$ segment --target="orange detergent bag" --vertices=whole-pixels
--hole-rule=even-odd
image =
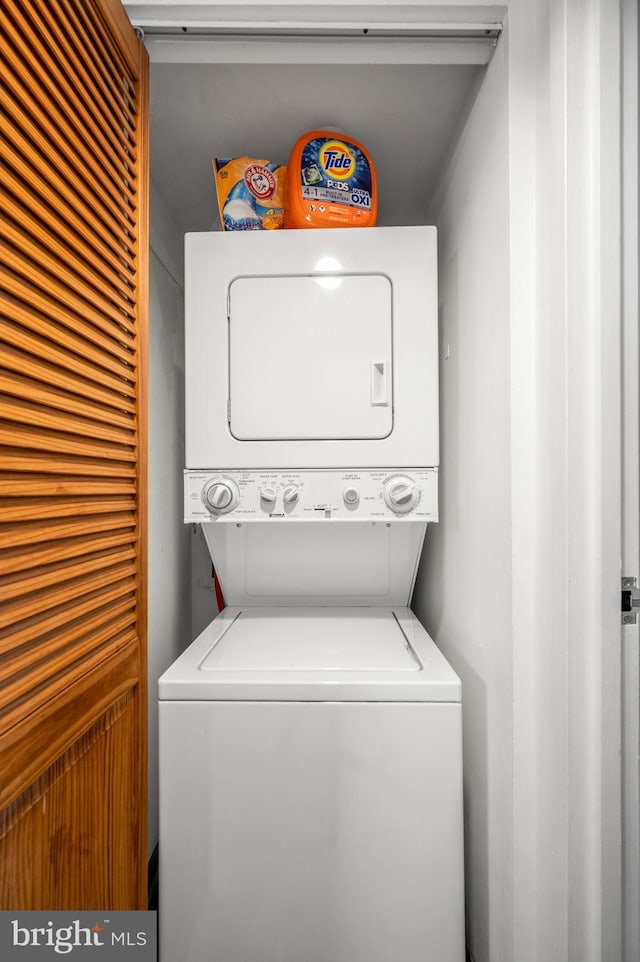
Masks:
[[[377,181],[375,168],[367,149],[357,141],[347,135],[319,129],[310,131],[299,138],[292,151],[288,167],[288,196],[285,214],[285,228],[295,228],[373,227],[377,218]]]

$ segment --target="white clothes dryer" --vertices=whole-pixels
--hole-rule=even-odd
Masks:
[[[161,804],[161,962],[392,962],[462,962],[464,955],[461,714],[460,682],[413,614],[407,608],[226,608],[166,673],[160,682]]]
[[[186,467],[194,470],[233,469],[372,467],[438,468],[438,320],[436,231],[434,227],[389,228],[346,230],[285,230],[257,232],[187,234],[185,239]]]

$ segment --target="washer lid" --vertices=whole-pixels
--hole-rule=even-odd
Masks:
[[[240,613],[199,667],[205,671],[350,671],[418,671],[423,667],[391,610],[356,609],[336,614],[334,609],[319,609],[313,617],[298,609],[282,609],[274,611],[256,611],[247,608]]]
[[[159,679],[160,701],[375,702],[461,702],[461,688],[459,679],[413,613],[408,608],[296,607],[226,608]]]

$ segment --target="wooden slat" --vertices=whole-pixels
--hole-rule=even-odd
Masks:
[[[4,686],[12,676],[22,677],[31,670],[42,660],[43,656],[54,655],[68,647],[90,647],[92,638],[100,645],[111,635],[115,635],[135,625],[135,610],[129,599],[125,598],[109,604],[92,615],[70,624],[43,637],[39,637],[29,644],[21,646],[18,650],[0,657],[0,690],[2,694],[2,710],[6,712],[6,707],[12,699],[4,696]]]
[[[123,303],[117,303],[115,294],[112,302],[107,301],[69,269],[64,267],[27,236],[15,230],[10,223],[0,216],[0,228],[5,239],[0,246],[0,258],[4,264],[17,274],[37,281],[35,285],[48,292],[49,296],[55,297],[61,304],[68,305],[81,316],[87,316],[104,328],[106,318],[130,330],[134,329],[131,322],[132,312],[130,303],[125,308]]]
[[[73,520],[54,519],[47,521],[41,521],[36,525],[31,526],[17,523],[5,525],[3,531],[3,550],[0,554],[0,574],[9,573],[6,565],[12,563],[7,554],[8,549],[29,545],[42,545],[47,542],[65,538],[72,538],[78,535],[84,536],[104,531],[114,532],[123,527],[132,528],[135,524],[135,513],[123,512]]]
[[[31,397],[38,384],[47,385],[54,383],[59,385],[59,389],[48,388],[47,396],[56,397],[61,392],[64,398],[90,396],[94,403],[90,404],[91,415],[100,420],[118,416],[112,412],[121,412],[121,418],[135,413],[135,407],[131,400],[120,392],[107,389],[101,384],[82,377],[78,377],[74,365],[70,368],[74,373],[70,373],[56,364],[45,361],[5,344],[0,347],[0,363],[7,372],[20,372],[20,376],[9,373],[5,374],[4,389],[9,393],[15,393],[24,380],[24,390],[30,390]],[[42,340],[38,338],[35,342],[42,351]],[[0,341],[2,322],[0,318]]]
[[[10,169],[21,179],[29,190],[33,191],[53,206],[58,206],[61,202],[73,211],[80,219],[85,221],[85,232],[89,235],[94,233],[117,254],[121,255],[124,263],[130,264],[135,253],[132,233],[128,234],[121,229],[113,216],[108,217],[106,224],[62,176],[58,171],[7,118],[4,112],[0,112],[0,132],[15,149],[11,159]]]
[[[14,650],[46,634],[64,626],[77,619],[83,619],[112,602],[126,597],[130,599],[132,609],[135,609],[138,586],[134,578],[117,582],[104,589],[85,596],[74,603],[68,603],[50,611],[24,620],[19,626],[11,626],[11,629],[0,629],[0,653]]]
[[[67,538],[47,541],[36,547],[29,541],[26,546],[7,549],[0,554],[0,574],[30,570],[36,567],[58,562],[62,563],[68,559],[91,555],[97,551],[107,551],[115,547],[133,543],[134,539],[132,535],[133,525],[124,523],[117,528],[110,527],[107,531],[102,532],[75,534]]]
[[[122,322],[122,314],[131,319],[135,314],[131,299],[126,299],[117,291],[111,290],[101,282],[95,286],[84,281],[81,276],[81,265],[72,254],[66,259],[61,246],[51,239],[51,246],[43,240],[34,239],[31,235],[15,227],[15,225],[0,214],[0,230],[5,240],[12,245],[15,252],[25,258],[25,263],[42,269],[43,284],[49,282],[51,291],[62,292],[61,301],[73,304],[81,315],[87,310],[86,304],[97,310],[105,317],[110,317],[118,323]],[[52,247],[55,251],[54,257],[48,252]],[[16,263],[8,262],[16,271]],[[51,284],[53,278],[55,285]]]
[[[28,678],[17,679],[7,686],[6,695],[13,697],[9,707],[5,712],[0,711],[0,735],[26,717],[30,706],[25,703],[27,697],[32,706],[40,707],[55,697],[62,691],[123,649],[137,640],[134,628],[114,634],[114,625],[109,627],[109,637],[103,641],[97,641],[98,636],[93,636],[90,650],[67,648],[57,656],[38,663],[37,667],[30,670],[47,671],[46,681],[34,689],[32,681],[30,690]]]
[[[109,587],[115,584],[129,584],[131,579],[135,579],[136,565],[131,562],[106,568],[98,574],[89,573],[52,589],[42,588],[35,598],[27,599],[18,598],[10,603],[6,603],[0,613],[0,628],[16,624],[23,620],[53,611],[58,611],[62,606],[79,601],[97,591],[107,591]]]
[[[37,475],[41,474],[53,476],[73,474],[79,478],[97,476],[101,478],[135,478],[137,475],[135,462],[125,463],[112,461],[108,458],[96,458],[86,455],[70,456],[63,452],[59,453],[55,457],[18,449],[8,445],[4,447],[0,446],[0,460],[7,472],[32,472]]]
[[[123,576],[119,578],[112,574],[114,569],[110,564],[111,554],[105,554],[102,560],[103,572],[95,561],[95,552],[90,550],[95,544],[89,543],[84,550],[68,561],[58,558],[46,565],[32,567],[32,559],[24,559],[29,562],[24,572],[15,572],[18,576],[13,583],[16,590],[5,590],[5,584],[10,585],[8,579],[2,578],[3,596],[11,600],[6,602],[8,609],[12,612],[17,631],[20,627],[19,622],[72,600],[88,595],[100,585],[105,588],[114,581],[123,580]],[[69,584],[76,577],[78,571],[84,570],[83,565],[88,573],[97,572],[104,576],[103,582],[93,580],[88,588],[79,583]],[[21,590],[20,585],[38,581],[40,585],[37,600],[24,604],[19,603],[20,597],[28,593]],[[59,565],[61,572],[75,570],[76,574],[68,577],[61,574],[58,583],[47,577],[47,570],[52,565]],[[120,553],[124,552],[126,557],[136,557],[126,554],[132,538],[121,537]],[[54,586],[57,591],[44,591],[48,585]],[[118,541],[112,535],[107,541]],[[78,548],[76,540],[72,547]],[[104,550],[101,544],[98,550]]]
[[[50,275],[38,277],[39,285],[33,284],[35,268],[23,260],[10,248],[0,242],[0,265],[4,259],[5,268],[18,268],[15,272],[5,269],[3,283],[8,293],[27,306],[32,306],[51,319],[74,330],[78,327],[91,337],[92,325],[95,330],[94,341],[99,344],[102,340],[100,332],[105,332],[112,340],[104,341],[107,352],[117,356],[120,352],[119,345],[123,345],[127,365],[131,367],[135,359],[133,355],[135,348],[131,338],[133,330],[130,320],[123,314],[115,319],[105,316],[74,297],[64,285],[58,285]],[[57,290],[58,297],[54,300],[51,296],[52,292],[48,285]],[[11,302],[2,305],[8,310]],[[126,369],[122,376],[128,376]]]
[[[122,103],[136,131],[136,140],[139,136],[140,120],[136,96],[131,92],[135,85],[135,72],[121,55],[120,49],[104,37],[103,23],[99,17],[93,15],[91,8],[84,4],[78,5],[67,0],[59,0],[59,5],[62,11],[62,19],[72,43],[84,52],[88,69],[93,69],[97,78],[101,81],[106,91],[111,91],[115,104]]]
[[[30,194],[26,197],[19,181],[8,172],[3,173],[3,180],[7,180],[7,189],[0,188],[0,205],[8,216],[16,223],[21,223],[26,230],[34,236],[47,236],[47,232],[42,226],[46,224],[51,237],[60,239],[64,249],[77,251],[78,255],[91,271],[126,298],[134,297],[133,277],[125,272],[121,261],[115,257],[109,249],[103,246],[93,247],[75,230],[71,230],[52,208],[44,205],[35,195]],[[9,190],[17,189],[27,203],[20,203]]]
[[[134,346],[124,347],[94,329],[93,343],[90,339],[92,327],[56,305],[49,308],[50,318],[40,311],[48,309],[46,298],[25,284],[5,278],[5,282],[12,287],[13,292],[24,296],[25,303],[8,296],[0,307],[0,341],[17,347],[37,357],[42,357],[63,368],[76,372],[89,380],[102,384],[115,392],[134,397],[136,376]]]
[[[113,405],[113,401],[109,406],[105,407],[100,389],[96,388],[94,393],[91,385],[86,385],[84,398],[80,391],[70,392],[61,388],[47,388],[42,381],[35,381],[31,378],[7,372],[3,373],[0,367],[0,391],[14,398],[24,398],[35,404],[64,412],[72,411],[84,418],[119,426],[129,432],[134,429],[135,420],[131,411],[124,411]],[[62,428],[64,423],[58,419],[55,427]],[[0,355],[0,364],[7,357]],[[82,385],[73,385],[79,388]],[[2,406],[0,401],[0,411]]]
[[[61,0],[57,2],[56,9],[49,11],[50,5],[42,4],[40,0],[19,0],[31,8],[37,6],[43,18],[49,23],[52,33],[58,42],[58,64],[63,75],[69,76],[69,84],[73,83],[74,72],[81,60],[91,82],[99,92],[97,97],[87,96],[88,90],[85,86],[78,92],[84,99],[89,114],[98,107],[99,119],[104,125],[104,132],[108,139],[120,137],[125,150],[134,160],[138,160],[137,151],[127,151],[129,145],[135,147],[139,137],[140,121],[135,98],[118,98],[118,92],[124,90],[127,86],[136,87],[135,72],[130,71],[118,51],[100,31],[95,36],[106,42],[107,55],[104,59],[97,56],[96,44],[91,42],[85,43],[77,31],[78,18],[72,15],[85,9],[92,18],[95,12],[92,5],[74,3],[61,10]],[[101,103],[110,104],[110,88],[114,91],[113,103],[115,115],[109,107],[99,110]],[[48,17],[50,11],[54,15]]]
[[[130,544],[118,549],[85,556],[80,560],[61,562],[32,569],[26,577],[20,572],[0,578],[0,602],[12,599],[62,583],[119,563],[135,559],[135,551]]]
[[[123,24],[118,11],[108,4],[99,14],[94,8],[84,4],[79,5],[70,0],[59,0],[65,18],[73,27],[73,31],[77,41],[93,54],[92,62],[95,68],[107,85],[111,85],[116,97],[124,91],[128,92],[128,100],[135,101],[130,89],[134,86],[140,52],[132,42],[131,33],[127,24]],[[128,109],[132,115],[141,114],[134,101]],[[114,40],[105,35],[104,26],[106,22]]]
[[[124,127],[125,131],[124,135],[126,142],[135,145],[137,137],[136,130],[136,117],[114,87],[111,76],[102,63],[101,58],[95,57],[92,44],[82,42],[78,17],[55,14],[47,5],[40,8],[42,16],[64,55],[59,61],[67,73],[71,70],[71,79],[81,78],[80,90],[89,108],[103,110],[111,128]],[[94,77],[96,70],[100,76]],[[73,7],[71,12],[75,14]]]
[[[121,252],[125,259],[133,253],[131,224],[122,223],[116,212],[120,209],[105,203],[99,195],[78,192],[77,186],[66,180],[66,167],[56,163],[56,158],[47,153],[43,154],[23,131],[7,116],[3,107],[0,117],[0,132],[15,149],[9,168],[23,180],[29,189],[33,189],[53,205],[57,205],[59,197],[86,220],[88,227],[96,230],[101,238],[112,247],[115,252]],[[91,197],[91,207],[82,200],[82,196]]]
[[[135,184],[129,167],[121,163],[114,173],[113,168],[100,163],[96,165],[96,159],[85,143],[77,138],[60,113],[56,110],[54,101],[48,98],[46,90],[32,82],[28,88],[15,77],[12,84],[12,96],[4,95],[2,102],[3,108],[10,120],[39,151],[78,188],[83,188],[100,200],[103,218],[117,220],[126,228],[130,228],[135,211]]]
[[[67,413],[75,408],[71,399],[62,392],[49,392],[32,382],[22,396],[28,400],[20,400],[20,395],[10,396],[5,400],[0,400],[0,418],[26,425],[49,428],[55,431],[62,431],[127,445],[136,443],[135,426],[135,419],[126,414],[121,420],[114,412],[110,418],[101,410],[99,420],[95,419],[90,402],[78,402],[77,408],[81,415]],[[0,390],[5,385],[12,390],[7,390],[7,394],[16,395],[16,378],[10,375],[0,375]],[[113,422],[119,423],[122,419],[122,427],[112,426]]]
[[[26,497],[52,499],[58,496],[72,496],[81,495],[91,499],[97,495],[118,496],[134,494],[136,489],[135,481],[119,478],[107,479],[82,476],[78,477],[54,475],[50,477],[44,476],[33,477],[24,474],[5,471],[0,474],[0,497],[4,498],[5,506],[12,500],[20,500]]]
[[[12,159],[12,169],[0,163],[0,184],[4,188],[3,195],[10,193],[18,200],[22,208],[33,211],[36,216],[50,225],[62,237],[73,244],[79,242],[86,250],[95,252],[93,259],[94,265],[99,271],[103,264],[108,264],[117,272],[121,272],[126,285],[130,289],[133,283],[133,272],[134,268],[133,251],[125,249],[112,233],[105,231],[106,242],[101,232],[87,230],[87,223],[80,214],[59,196],[53,197],[46,184],[39,182],[29,185],[23,174],[34,180],[29,167],[20,156],[14,155]],[[0,129],[2,122],[2,115],[0,111]]]
[[[29,425],[17,427],[13,425],[4,426],[0,421],[0,444],[11,445],[41,452],[50,452],[54,454],[72,453],[95,458],[101,457],[112,460],[135,462],[137,458],[136,451],[130,446],[110,444],[96,441],[86,438],[77,438],[71,434],[49,432]]]
[[[137,139],[137,117],[134,103],[127,103],[122,96],[122,75],[123,69],[131,82],[133,79],[120,57],[117,76],[120,81],[120,87],[103,61],[103,57],[96,56],[95,44],[86,41],[82,34],[81,22],[76,13],[76,9],[73,5],[66,11],[52,10],[49,5],[45,5],[41,12],[51,31],[56,37],[64,54],[62,65],[70,64],[78,77],[82,76],[85,81],[82,91],[88,94],[88,105],[91,109],[95,104],[102,108],[113,126],[125,125],[125,136],[135,144]]]
[[[107,513],[135,512],[136,505],[134,497],[124,497],[110,494],[99,499],[85,495],[84,490],[82,498],[60,497],[20,497],[0,498],[0,520],[4,523],[14,523],[20,521],[41,521],[47,519],[77,517]],[[0,481],[0,496],[2,492],[2,485]]]
[[[130,149],[123,128],[109,127],[102,112],[88,110],[73,82],[68,82],[55,56],[60,53],[57,43],[47,30],[38,10],[39,5],[21,2],[20,6],[27,9],[28,16],[22,15],[18,8],[18,0],[14,0],[8,12],[11,19],[7,18],[4,23],[7,34],[11,41],[7,58],[12,67],[29,80],[37,77],[53,90],[57,102],[61,104],[64,111],[79,136],[93,142],[97,151],[118,169],[121,163],[137,159],[132,144]],[[43,40],[49,56],[45,70],[38,58],[33,57],[32,50],[40,47]],[[27,63],[24,67],[15,54],[18,50]]]
[[[5,605],[0,613],[0,628],[24,620],[40,616],[54,615],[66,609],[65,606],[77,601],[82,603],[91,596],[91,592],[99,591],[108,597],[110,587],[131,586],[135,573],[135,562],[108,568],[100,575],[87,575],[74,581],[65,582],[57,589],[45,589],[39,591],[36,599],[20,598]]]
[[[23,426],[48,429],[58,432],[66,432],[84,438],[88,436],[96,440],[110,441],[120,445],[135,445],[136,441],[135,428],[122,429],[57,410],[53,411],[48,407],[28,401],[21,401],[14,397],[6,400],[0,400],[0,417]]]

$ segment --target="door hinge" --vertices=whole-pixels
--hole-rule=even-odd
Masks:
[[[637,586],[637,581],[636,577],[623,576],[621,580],[621,621],[623,625],[637,624],[638,609],[640,609],[640,590]]]

